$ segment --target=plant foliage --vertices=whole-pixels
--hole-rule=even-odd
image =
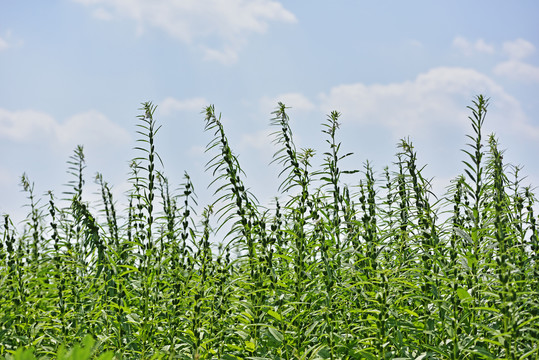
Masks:
[[[280,102],[273,115],[275,151],[274,162],[282,166],[280,193],[271,209],[265,208],[247,188],[246,177],[212,105],[205,109],[206,130],[213,136],[206,149],[212,155],[208,165],[216,200],[199,211],[193,183],[187,173],[180,191],[171,191],[154,144],[159,129],[154,118],[155,105],[144,102],[138,122],[138,156],[132,160],[128,209],[119,213],[109,184],[97,173],[102,202],[94,209],[83,198],[85,159],[80,145],[68,161],[71,178],[64,193],[70,206],[59,208],[57,198],[49,192],[48,203],[40,203],[26,174],[20,182],[28,197],[29,214],[20,233],[6,214],[0,236],[0,355],[6,359],[390,359],[539,359],[539,241],[533,189],[520,186],[519,169],[505,164],[495,136],[484,137],[483,126],[489,101],[479,95],[470,107],[472,132],[464,149],[464,173],[454,179],[446,194],[438,199],[432,193],[411,141],[400,141],[395,164],[378,178],[368,162],[362,169],[342,170],[341,159],[348,157],[337,138],[340,113],[332,112],[321,126],[328,145],[320,170],[312,167],[313,149],[296,149],[286,106]],[[361,174],[355,186],[342,182],[343,174]],[[221,244],[214,235],[218,229],[230,229]],[[210,226],[216,218],[217,228]]]

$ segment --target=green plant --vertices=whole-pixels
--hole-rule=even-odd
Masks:
[[[143,103],[138,121],[138,156],[132,160],[128,208],[119,210],[113,198],[111,187],[100,173],[94,178],[101,191],[101,203],[96,209],[83,199],[85,159],[81,145],[68,160],[67,206],[61,208],[51,192],[46,206],[40,205],[25,174],[21,183],[29,198],[29,214],[20,233],[6,214],[0,234],[0,355],[7,359],[362,359],[539,359],[539,246],[535,196],[530,187],[521,187],[520,169],[505,164],[498,142],[492,134],[485,142],[482,131],[489,100],[479,95],[470,106],[472,131],[465,153],[464,174],[456,177],[444,195],[435,197],[410,139],[399,142],[394,166],[385,168],[380,178],[367,161],[362,169],[342,170],[342,160],[352,153],[342,154],[338,134],[340,113],[333,111],[322,125],[328,147],[317,170],[315,149],[296,149],[286,106],[280,102],[270,123],[276,128],[274,162],[282,167],[279,191],[271,208],[261,205],[248,187],[248,180],[227,138],[225,130],[213,106],[205,108],[206,130],[214,136],[206,148],[211,157],[206,169],[212,174],[215,201],[202,207],[199,215],[194,185],[187,173],[179,190],[172,189],[154,145],[158,130],[152,103]],[[343,182],[343,175],[360,177],[356,183]]]

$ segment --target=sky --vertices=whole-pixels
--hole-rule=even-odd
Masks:
[[[312,162],[315,167],[322,164],[326,138],[321,125],[333,109],[341,113],[337,138],[342,144],[341,151],[354,153],[342,166],[361,170],[368,160],[380,179],[386,166],[392,171],[400,139],[409,138],[415,148],[425,178],[433,178],[433,189],[440,194],[453,178],[463,173],[467,135],[472,133],[468,107],[479,93],[490,99],[484,134],[495,133],[504,154],[504,161],[522,166],[523,185],[539,186],[539,3],[535,0],[376,1],[172,0],[0,0],[0,214],[9,213],[15,223],[20,223],[28,213],[27,200],[20,184],[23,172],[27,175],[43,205],[47,205],[49,189],[60,199],[73,177],[67,173],[67,162],[77,145],[83,145],[86,160],[84,200],[97,204],[99,199],[94,179],[98,171],[113,187],[119,206],[126,203],[131,159],[141,154],[135,150],[141,103],[149,101],[158,106],[154,116],[160,128],[155,142],[172,189],[181,187],[185,171],[192,177],[201,207],[212,201],[211,173],[205,172],[205,164],[214,156],[204,150],[214,135],[204,131],[204,107],[213,104],[224,125],[233,150],[246,174],[245,183],[263,204],[278,194],[280,165],[270,163],[276,148],[272,141],[271,113],[280,101],[287,105],[297,149],[312,148],[317,152]],[[360,174],[343,179],[354,186],[361,179]]]

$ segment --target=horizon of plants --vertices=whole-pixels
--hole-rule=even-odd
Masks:
[[[482,133],[489,101],[481,94],[469,105],[471,130],[463,154],[463,174],[455,177],[443,197],[434,196],[410,140],[400,140],[393,168],[386,167],[378,178],[368,162],[360,169],[341,169],[342,160],[352,154],[343,152],[337,137],[340,113],[332,111],[321,126],[327,145],[320,168],[313,168],[314,149],[296,149],[286,105],[279,103],[271,121],[276,149],[273,161],[281,166],[279,193],[271,207],[261,205],[245,183],[246,178],[213,105],[205,109],[205,131],[213,136],[206,148],[215,200],[200,210],[192,181],[186,172],[180,190],[171,189],[154,142],[160,128],[154,117],[155,105],[143,102],[137,125],[137,156],[132,160],[127,209],[119,210],[109,185],[100,173],[94,178],[101,190],[101,203],[94,207],[84,200],[84,147],[78,146],[67,162],[71,179],[63,196],[67,206],[58,206],[59,200],[51,191],[42,206],[27,175],[21,176],[21,185],[28,197],[29,214],[19,230],[5,214],[0,232],[0,358],[12,359],[400,359],[539,359],[539,245],[535,195],[532,188],[522,186],[521,168],[505,163],[495,135]],[[360,174],[359,182],[350,186],[341,179],[345,174]]]

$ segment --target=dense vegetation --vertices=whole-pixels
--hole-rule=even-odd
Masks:
[[[154,145],[157,130],[152,103],[144,103],[138,125],[140,157],[133,159],[128,209],[119,212],[109,185],[99,173],[96,178],[102,192],[102,203],[94,209],[83,198],[85,158],[80,146],[69,159],[69,206],[63,207],[51,192],[41,204],[25,175],[21,183],[28,196],[29,214],[20,233],[6,214],[0,235],[0,356],[19,359],[47,358],[72,359],[150,359],[539,359],[539,244],[535,197],[530,188],[520,186],[519,169],[505,164],[494,135],[486,137],[482,133],[488,102],[479,95],[470,107],[472,132],[463,151],[464,174],[455,178],[443,197],[434,197],[410,141],[401,140],[393,167],[385,169],[378,179],[368,163],[360,170],[345,171],[339,168],[344,155],[337,137],[340,113],[332,112],[322,126],[328,145],[320,170],[311,167],[314,150],[296,150],[285,106],[280,103],[272,120],[276,145],[275,162],[282,165],[280,195],[269,209],[261,205],[247,188],[243,172],[212,106],[205,110],[206,131],[214,135],[206,150],[212,154],[208,165],[216,200],[197,214],[195,190],[187,173],[180,191],[173,191],[159,167],[160,160]],[[362,179],[352,187],[343,183],[340,176],[352,172]],[[228,234],[218,245],[217,227]]]

